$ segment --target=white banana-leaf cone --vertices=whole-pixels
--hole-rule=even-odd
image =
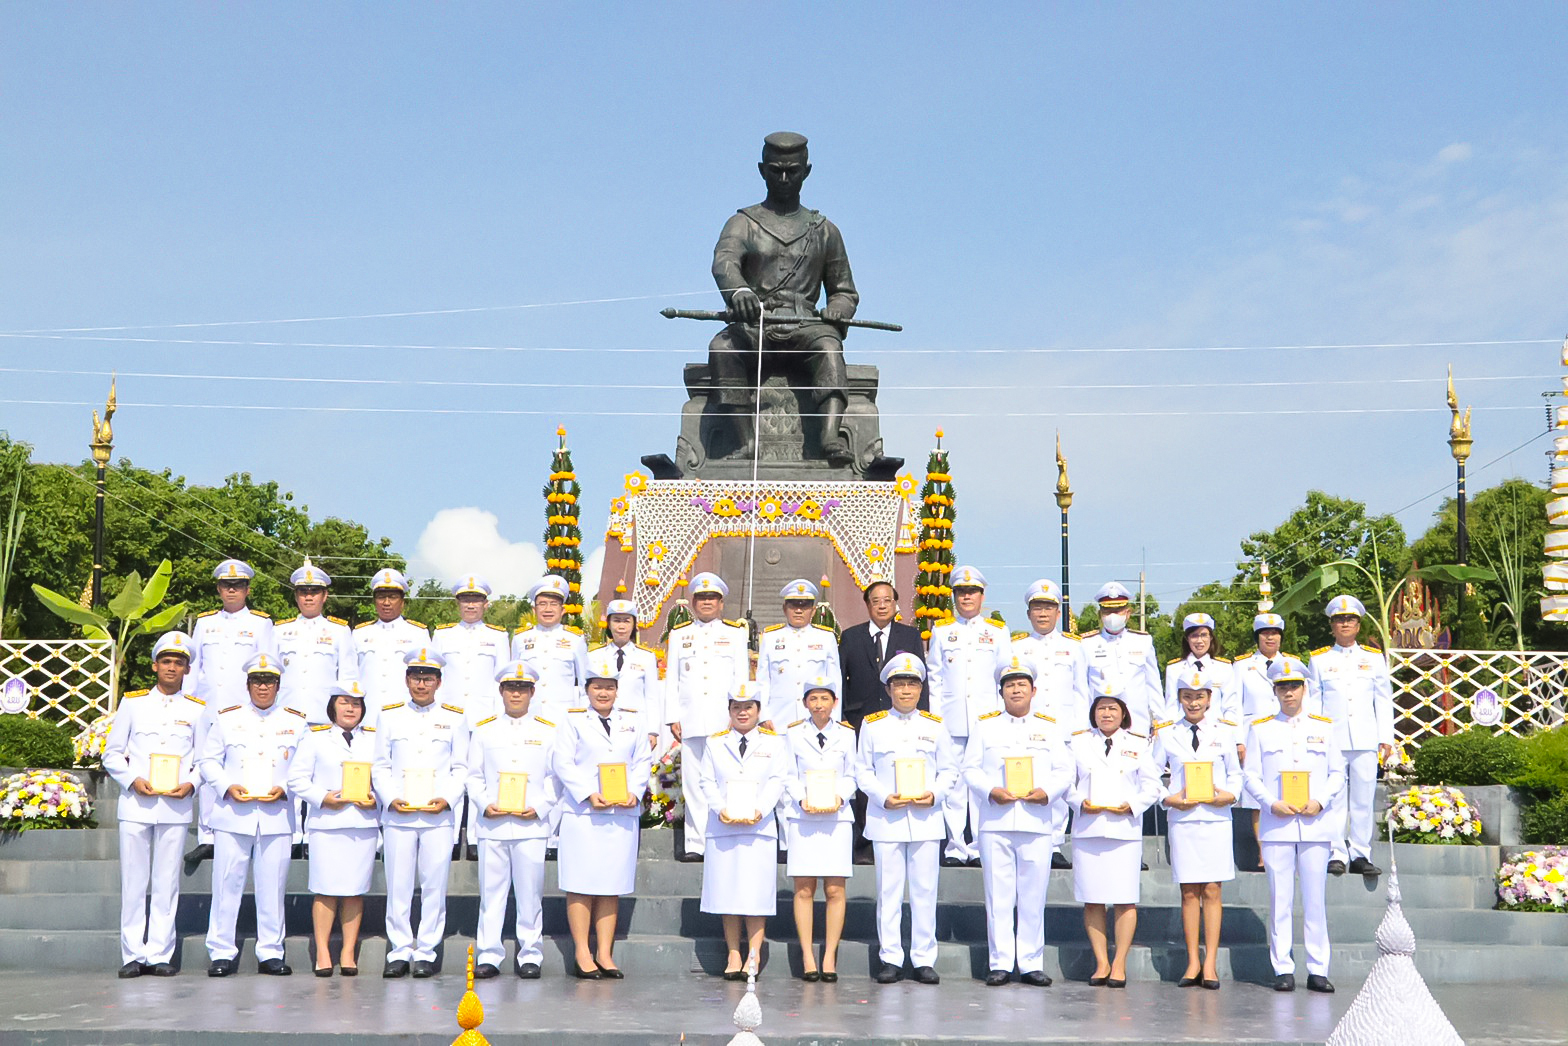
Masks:
[[[729,1041],[728,1046],[763,1046],[762,1040],[755,1034],[755,1029],[760,1026],[762,1015],[760,1003],[755,990],[755,969],[753,966],[748,972],[746,992],[733,1014],[733,1023],[740,1029]]]

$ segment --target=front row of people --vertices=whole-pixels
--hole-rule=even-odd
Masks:
[[[1291,942],[1294,881],[1303,883],[1309,989],[1330,992],[1323,890],[1334,830],[1325,811],[1344,783],[1344,761],[1327,718],[1302,714],[1305,680],[1295,663],[1282,662],[1273,680],[1281,711],[1252,723],[1239,766],[1234,723],[1210,713],[1215,689],[1196,666],[1183,672],[1176,687],[1183,718],[1159,726],[1152,740],[1132,731],[1128,704],[1110,683],[1092,698],[1087,728],[1070,732],[1033,708],[1036,677],[1031,661],[1015,657],[995,671],[1003,708],[980,717],[959,759],[941,719],[917,708],[926,669],[920,658],[898,653],[881,670],[892,708],[866,717],[859,733],[835,718],[839,679],[820,675],[804,684],[807,716],[780,734],[761,725],[762,705],[750,683],[728,697],[729,728],[706,739],[694,778],[708,812],[701,910],[722,916],[729,979],[743,979],[759,960],[766,918],[776,913],[776,859],[781,841],[786,848],[805,979],[834,981],[853,846],[852,799],[865,793],[877,877],[878,983],[903,977],[902,909],[907,895],[911,916],[909,959],[917,982],[936,984],[936,905],[946,798],[959,788],[974,795],[988,919],[988,984],[1050,985],[1044,969],[1044,914],[1050,857],[1072,812],[1074,890],[1096,962],[1090,984],[1123,987],[1136,922],[1145,811],[1159,803],[1168,810],[1173,877],[1180,887],[1187,966],[1180,985],[1216,988],[1221,883],[1234,878],[1228,808],[1246,789],[1261,809],[1260,839],[1271,891],[1271,954],[1279,990],[1294,988]],[[433,976],[442,939],[455,819],[465,795],[477,813],[481,887],[476,977],[495,977],[504,961],[503,926],[508,895],[516,895],[516,976],[540,977],[546,847],[556,845],[578,978],[621,978],[612,954],[619,898],[634,891],[647,740],[640,711],[618,705],[616,677],[608,667],[589,673],[585,702],[557,725],[529,712],[538,676],[526,662],[512,662],[497,677],[501,711],[469,727],[461,707],[439,702],[442,655],[422,647],[406,657],[408,700],[384,707],[377,727],[364,726],[364,695],[354,681],[334,686],[326,724],[306,728],[302,714],[277,702],[281,669],[267,653],[246,664],[247,701],[214,712],[183,688],[190,637],[169,632],[154,646],[155,690],[125,700],[105,748],[104,767],[121,786],[122,976],[172,975],[179,850],[198,780],[216,789],[213,898],[207,938],[212,977],[236,970],[235,925],[248,872],[255,884],[258,971],[285,975],[283,905],[296,800],[306,802],[316,975],[357,975],[356,944],[379,843],[387,873],[386,977]],[[820,880],[826,895],[825,945],[819,966],[813,944],[815,894]],[[336,920],[343,936],[336,963],[329,936]],[[415,884],[422,895],[419,926],[411,920]]]

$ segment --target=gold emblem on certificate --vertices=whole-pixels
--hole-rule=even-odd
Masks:
[[[605,802],[612,805],[624,805],[630,802],[626,763],[605,763],[598,766],[599,776],[599,793]]]
[[[1004,790],[1013,795],[1021,798],[1031,793],[1034,789],[1034,756],[1013,756],[1004,758]]]
[[[1283,802],[1300,810],[1310,802],[1310,770],[1286,770],[1281,772],[1281,797]]]
[[[1215,796],[1213,765],[1212,761],[1184,762],[1184,796],[1189,801],[1207,803],[1212,802]]]
[[[341,764],[342,778],[340,797],[344,800],[357,803],[370,801],[372,763],[359,761],[347,761]]]
[[[505,814],[522,814],[527,808],[528,774],[523,772],[501,771],[499,775],[496,808]]]

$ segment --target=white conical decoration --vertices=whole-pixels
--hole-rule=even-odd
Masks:
[[[1415,936],[1401,909],[1397,867],[1391,847],[1391,864],[1387,888],[1387,911],[1374,937],[1380,954],[1363,986],[1328,1040],[1325,1046],[1463,1046],[1463,1042],[1424,983],[1414,963]]]
[[[728,1046],[763,1046],[762,1040],[755,1034],[755,1029],[760,1026],[762,1015],[760,1004],[755,989],[756,975],[755,956],[748,965],[748,974],[746,992],[733,1014],[732,1020],[739,1030],[729,1041]]]

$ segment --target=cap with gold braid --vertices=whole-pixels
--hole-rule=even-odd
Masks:
[[[483,1006],[474,990],[474,947],[471,943],[468,947],[466,966],[466,990],[458,1005],[456,1013],[457,1022],[462,1031],[453,1041],[452,1046],[489,1046],[487,1038],[478,1030],[484,1019]]]

